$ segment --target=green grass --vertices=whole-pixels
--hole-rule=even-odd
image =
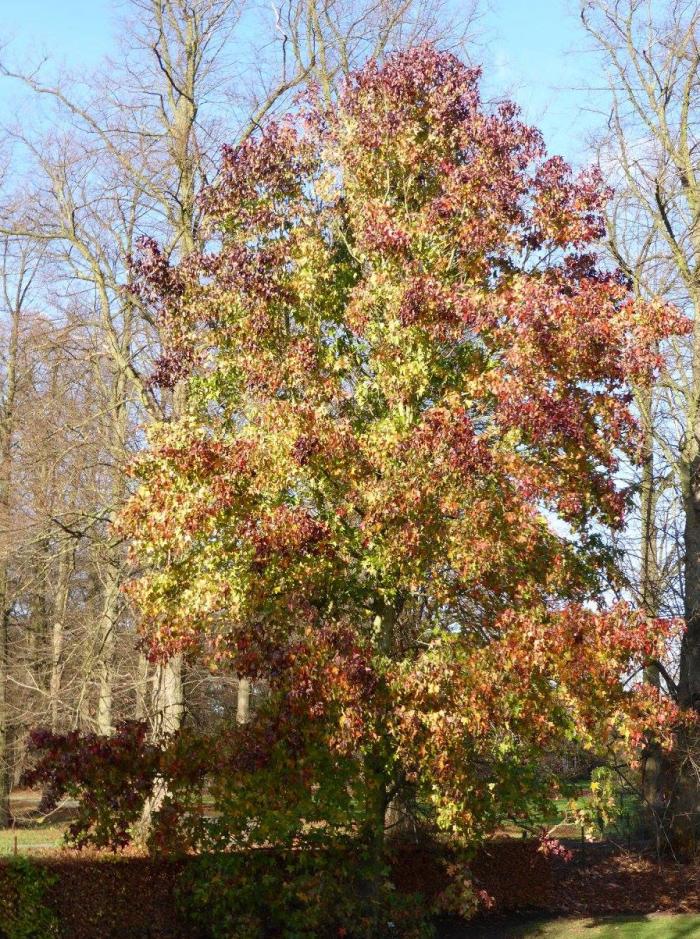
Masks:
[[[17,842],[17,854],[24,854],[59,847],[63,842],[64,828],[59,826],[46,826],[31,828],[0,829],[0,856],[13,854],[15,850],[15,837]]]
[[[656,914],[647,916],[630,916],[600,919],[557,920],[491,928],[484,932],[466,932],[465,936],[494,939],[691,939],[700,938],[700,915],[670,915]]]
[[[565,782],[561,784],[561,795],[552,801],[546,814],[534,809],[527,819],[527,824],[523,827],[509,819],[502,821],[499,830],[501,834],[516,838],[526,836],[530,836],[533,831],[538,831],[543,828],[549,831],[553,830],[555,836],[561,838],[579,839],[581,835],[581,827],[570,822],[570,811],[572,802],[578,808],[584,808],[590,800],[589,780],[584,779],[571,782]]]

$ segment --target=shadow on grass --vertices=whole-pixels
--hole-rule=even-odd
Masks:
[[[437,939],[493,939],[510,939],[510,937],[534,937],[547,935],[544,929],[552,922],[543,920],[541,914],[522,915],[492,916],[481,918],[469,923],[460,920],[449,918],[440,919],[437,925]]]
[[[696,939],[700,939],[700,916],[690,915],[632,915],[628,916],[582,919],[546,919],[525,916],[489,919],[468,924],[444,921],[438,926],[437,939],[610,939]]]
[[[700,939],[700,916],[690,915],[679,915],[635,916],[619,916],[612,919],[594,918],[586,922],[582,931],[592,938],[599,939],[658,939]]]

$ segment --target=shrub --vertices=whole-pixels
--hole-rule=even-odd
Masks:
[[[5,939],[49,939],[59,935],[59,924],[56,914],[47,903],[47,893],[57,878],[48,869],[23,857],[17,857],[9,860],[3,867],[0,879],[0,935]]]
[[[262,850],[255,852],[203,855],[193,861],[184,874],[179,894],[182,909],[192,926],[213,939],[236,939],[312,939],[319,936],[337,936],[352,939],[375,939],[380,936],[427,939],[434,934],[425,914],[425,903],[420,895],[397,893],[384,873],[376,880],[368,862],[356,853],[331,850],[320,851],[270,852]]]

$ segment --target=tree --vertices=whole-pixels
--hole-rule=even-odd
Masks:
[[[9,726],[8,677],[9,625],[15,600],[12,589],[10,568],[11,560],[9,532],[15,507],[12,495],[16,470],[16,444],[18,400],[23,378],[20,345],[21,334],[25,326],[27,297],[38,266],[28,245],[17,245],[6,239],[2,243],[2,266],[0,270],[3,285],[2,310],[6,344],[0,367],[0,534],[2,541],[0,548],[0,825],[7,825],[9,818],[10,764],[8,757]]]
[[[145,239],[134,273],[140,301],[149,304],[169,339],[157,371],[162,386],[187,381],[186,413],[154,428],[137,472],[141,485],[122,517],[140,571],[131,586],[154,657],[180,652],[267,684],[268,699],[260,715],[209,744],[237,793],[241,777],[275,765],[281,749],[300,773],[349,772],[359,828],[378,858],[382,852],[387,806],[401,792],[416,791],[433,806],[439,824],[474,841],[506,814],[518,812],[543,787],[538,753],[561,735],[578,735],[592,749],[637,744],[669,718],[655,691],[627,680],[653,661],[664,641],[664,625],[624,606],[605,609],[604,589],[616,572],[600,531],[621,525],[625,496],[614,484],[620,457],[635,458],[640,438],[630,410],[630,384],[647,385],[658,362],[656,344],[685,322],[662,304],[635,302],[623,276],[600,268],[595,253],[607,193],[595,171],[575,178],[561,158],[546,158],[542,139],[508,102],[487,113],[479,100],[478,71],[427,44],[354,74],[335,109],[318,97],[301,112],[226,150],[217,183],[200,197],[212,247],[171,266],[155,242]],[[246,838],[257,838],[265,793],[258,784],[256,811],[247,801]],[[221,753],[245,738],[242,762],[227,763]],[[303,812],[292,827],[303,838]]]
[[[700,187],[697,176],[697,99],[700,75],[700,14],[696,5],[679,1],[658,5],[633,0],[611,3],[601,0],[582,3],[582,20],[602,59],[609,89],[609,132],[600,143],[601,162],[612,176],[617,192],[609,216],[608,232],[612,256],[629,277],[640,297],[677,304],[695,324],[690,332],[661,347],[665,364],[653,388],[639,389],[636,397],[647,438],[644,472],[640,487],[642,548],[639,561],[639,593],[649,610],[683,615],[687,626],[672,668],[664,680],[667,693],[689,712],[697,711],[700,700],[700,522],[698,480],[700,461],[700,355],[697,218],[700,207]],[[648,775],[648,798],[665,828],[675,829],[677,847],[690,847],[698,811],[696,742],[680,733],[675,767],[656,765]],[[650,673],[651,680],[662,683],[658,674]]]

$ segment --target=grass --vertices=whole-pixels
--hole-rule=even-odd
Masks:
[[[599,919],[564,919],[497,926],[491,925],[483,932],[476,929],[467,929],[464,933],[455,932],[449,939],[518,939],[696,939],[700,939],[700,915],[676,915],[654,914],[646,916],[628,916]]]
[[[15,838],[16,840],[16,850],[19,855],[43,850],[58,848],[63,842],[64,827],[60,826],[46,826],[31,828],[0,829],[0,857],[15,853]]]
[[[15,821],[13,827],[0,829],[0,857],[16,853],[23,854],[55,849],[63,844],[63,836],[67,822],[73,818],[75,813],[74,804],[66,804],[47,816],[39,814],[40,793],[27,790],[15,790],[11,796],[11,811]]]
[[[649,915],[651,916],[621,917],[605,920],[594,920],[562,921],[539,925],[512,935],[526,937],[542,937],[542,939],[689,939],[700,936],[700,916],[690,915]]]

